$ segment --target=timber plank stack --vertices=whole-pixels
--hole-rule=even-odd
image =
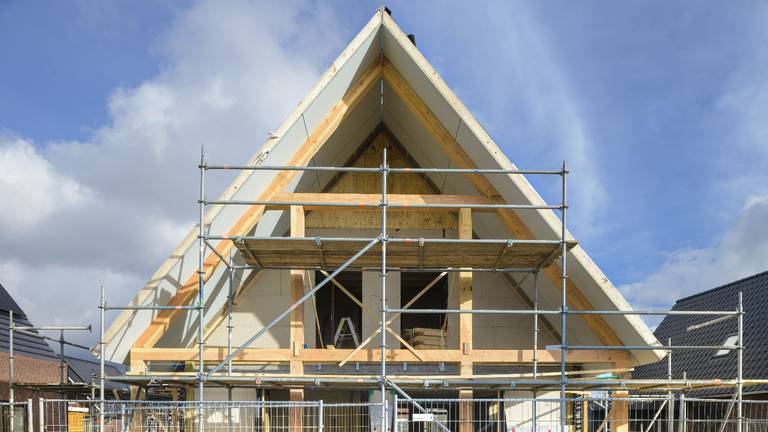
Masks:
[[[442,329],[426,328],[417,327],[415,328],[405,330],[405,340],[416,349],[446,349],[446,336]]]

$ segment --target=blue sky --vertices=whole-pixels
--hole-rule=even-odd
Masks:
[[[106,2],[33,2],[11,1],[0,6],[0,50],[5,56],[0,92],[3,96],[0,113],[4,127],[21,133],[39,142],[61,139],[85,139],[90,131],[107,122],[106,100],[116,86],[134,86],[158,72],[162,66],[162,58],[152,55],[151,45],[173,16],[173,8],[163,2],[144,2],[141,6]]]
[[[516,164],[526,168],[556,167],[566,158],[572,170],[571,230],[602,269],[635,306],[668,306],[678,297],[766,269],[768,260],[768,175],[768,9],[762,3],[612,2],[516,2],[445,3],[441,2],[390,2],[394,17],[405,31],[416,34],[417,45]],[[194,219],[196,149],[204,143],[222,160],[245,160],[277,125],[372,14],[379,4],[353,1],[322,3],[294,0],[277,4],[244,2],[154,2],[1,2],[0,16],[0,191],[8,201],[25,202],[26,210],[0,216],[0,238],[7,246],[0,254],[0,280],[33,316],[52,316],[56,321],[95,320],[97,310],[77,311],[77,299],[62,292],[62,286],[80,286],[87,300],[101,283],[114,287],[118,299],[129,299],[186,232]],[[87,256],[71,251],[71,242],[82,241],[94,254]],[[532,179],[546,197],[554,199],[556,188]],[[33,244],[46,240],[49,253],[42,258]],[[104,246],[106,238],[121,246],[119,251]]]

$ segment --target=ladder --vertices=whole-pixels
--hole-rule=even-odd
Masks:
[[[333,343],[334,346],[338,346],[339,340],[343,341],[347,337],[351,336],[353,340],[356,348],[360,343],[353,323],[350,317],[343,317],[340,321],[337,327],[334,338]],[[344,326],[345,322],[347,324],[349,331],[348,333],[344,333]]]

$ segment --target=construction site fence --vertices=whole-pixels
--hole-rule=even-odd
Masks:
[[[563,399],[527,398],[457,399],[398,399],[394,397],[387,402],[388,432],[625,432],[738,432],[738,406],[741,405],[741,432],[768,432],[768,401],[743,400],[740,404],[732,399],[703,399],[656,397],[606,398],[578,397]],[[215,401],[193,402],[148,401],[39,400],[38,412],[32,416],[31,403],[17,404],[14,431],[77,432],[115,432],[238,431],[291,432],[312,431],[323,432],[362,431],[380,432],[381,403],[325,403],[321,401]],[[7,403],[3,412],[2,432],[10,430]],[[560,420],[560,408],[566,403],[567,423],[563,430]]]
[[[0,432],[5,432],[13,430],[21,432],[25,432],[30,431],[29,426],[34,415],[33,405],[31,401],[24,401],[22,402],[16,402],[12,404],[9,402],[0,402]],[[11,418],[13,418],[13,429],[11,426]]]

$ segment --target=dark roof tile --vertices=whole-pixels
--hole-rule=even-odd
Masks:
[[[678,300],[672,310],[736,310],[738,306],[738,291],[743,292],[744,318],[744,337],[743,374],[744,378],[768,378],[768,271]],[[661,322],[654,333],[658,340],[665,345],[670,337],[673,345],[721,345],[729,335],[737,333],[737,319],[732,319],[691,332],[686,331],[689,326],[712,320],[714,316],[670,315]],[[715,350],[682,350],[675,350],[672,356],[672,369],[674,378],[681,378],[684,371],[688,379],[736,379],[736,355],[735,351],[721,357],[714,357]],[[658,362],[636,368],[633,374],[634,378],[663,378],[667,376],[667,359]],[[712,395],[730,393],[728,389],[714,389],[696,393]],[[745,388],[745,392],[767,391],[768,386],[754,386],[750,388]]]

